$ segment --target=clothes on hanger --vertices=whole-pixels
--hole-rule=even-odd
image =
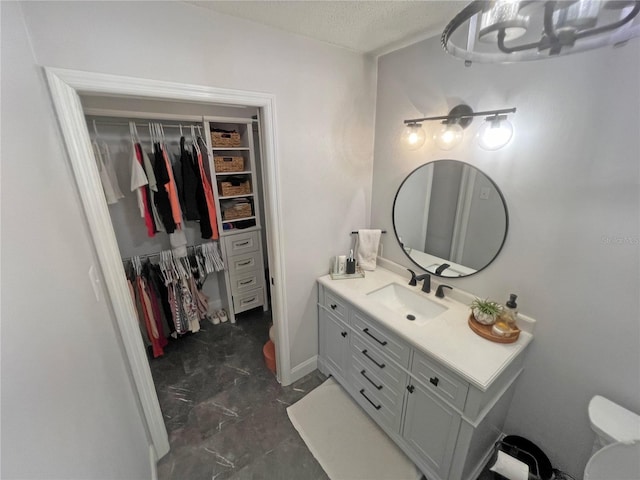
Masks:
[[[210,237],[202,237],[217,240],[219,236],[217,221],[217,215],[212,188],[205,170],[204,164],[205,158],[208,164],[208,149],[204,141],[201,137],[198,137],[194,145],[195,158],[197,158],[199,177],[202,185],[210,224],[212,233]]]
[[[207,274],[215,272],[211,256],[220,254],[217,245],[197,246],[189,256],[178,258],[173,255],[171,251],[160,252],[159,264],[154,264],[147,260],[143,263],[138,256],[130,259],[125,269],[133,302],[136,308],[141,335],[146,346],[150,347],[154,358],[163,355],[170,336],[176,338],[179,334],[194,333],[200,331],[200,321],[208,317],[208,298],[201,290]],[[207,262],[211,268],[206,267]],[[202,264],[202,268],[196,267]]]
[[[198,221],[201,219],[198,206],[197,197],[197,189],[202,186],[194,168],[193,156],[189,150],[185,149],[185,144],[186,140],[184,136],[180,137],[180,160],[182,188],[181,189],[181,196],[183,200],[185,217],[188,220]]]
[[[104,142],[98,143],[98,140],[92,140],[92,146],[95,160],[97,164],[101,182],[104,192],[106,200],[108,204],[115,204],[120,199],[125,197],[120,189],[108,148],[107,144]]]

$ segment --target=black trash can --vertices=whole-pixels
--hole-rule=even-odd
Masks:
[[[528,465],[529,469],[529,480],[552,480],[554,475],[552,466],[550,460],[538,446],[524,437],[514,435],[510,435],[497,442],[495,452],[491,463],[494,464],[499,450]],[[495,478],[501,480],[506,478],[498,474],[494,474]]]

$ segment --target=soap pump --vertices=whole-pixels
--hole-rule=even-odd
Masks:
[[[516,326],[517,315],[518,313],[516,300],[518,295],[514,294],[510,294],[510,299],[505,303],[504,315],[509,324],[512,328]]]

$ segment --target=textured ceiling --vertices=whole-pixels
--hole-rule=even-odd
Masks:
[[[461,1],[364,1],[296,1],[265,0],[261,1],[191,1],[187,3],[274,27],[292,33],[308,37],[362,53],[377,54],[384,53],[430,35],[439,33],[453,16],[467,4]]]

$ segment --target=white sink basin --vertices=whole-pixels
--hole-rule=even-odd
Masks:
[[[422,325],[446,311],[447,307],[441,305],[424,296],[396,283],[392,283],[386,286],[367,294],[369,298],[399,313],[409,321]]]

